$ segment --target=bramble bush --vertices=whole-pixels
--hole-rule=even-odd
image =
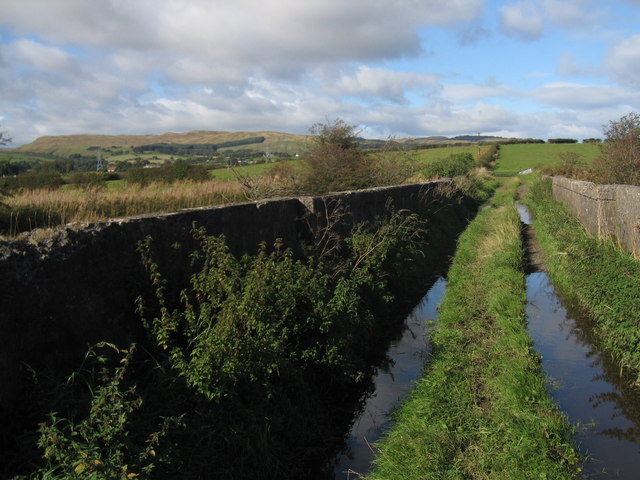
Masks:
[[[154,259],[153,243],[149,238],[138,246],[157,295],[137,303],[148,337],[140,346],[110,355],[91,355],[73,382],[59,387],[49,420],[40,427],[38,444],[44,456],[39,467],[26,478],[293,478],[310,475],[341,440],[334,427],[347,424],[350,411],[366,387],[373,359],[379,356],[374,347],[388,341],[388,330],[399,318],[395,294],[416,288],[425,263],[426,225],[415,213],[393,211],[378,226],[360,225],[346,238],[318,233],[317,238],[332,237],[331,255],[322,255],[323,245],[311,246],[303,259],[277,244],[269,251],[264,244],[256,255],[233,256],[223,237],[210,236],[198,228],[193,233],[200,246],[193,254],[194,271],[189,284],[176,296]],[[61,400],[75,398],[72,406]]]
[[[356,130],[339,119],[330,124],[315,124],[310,130],[314,136],[309,154],[304,160],[300,178],[296,182],[298,193],[322,193],[366,188],[403,183],[416,172],[416,159],[410,153],[393,149],[390,141],[381,151],[370,154],[359,149]]]

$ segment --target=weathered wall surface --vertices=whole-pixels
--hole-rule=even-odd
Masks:
[[[190,273],[188,255],[195,247],[191,232],[194,222],[213,235],[224,234],[235,254],[255,252],[262,241],[271,246],[279,237],[285,245],[296,250],[312,237],[312,226],[326,223],[325,215],[339,205],[345,208],[337,229],[347,233],[356,223],[373,220],[384,212],[386,203],[391,199],[395,207],[419,211],[434,201],[453,205],[461,199],[450,195],[452,186],[447,182],[432,182],[333,194],[324,196],[277,199],[227,206],[199,208],[169,213],[117,219],[102,223],[67,226],[45,241],[36,242],[37,233],[25,239],[0,243],[0,338],[4,339],[0,353],[0,408],[9,406],[20,394],[25,362],[38,371],[47,366],[60,369],[76,367],[88,346],[102,340],[126,346],[140,336],[141,323],[135,311],[135,299],[140,295],[153,298],[150,282],[136,250],[137,243],[149,235],[153,237],[155,256],[164,275],[174,284],[184,286]]]
[[[599,185],[589,182],[561,177],[552,177],[553,197],[564,204],[581,222],[589,233],[602,238],[612,238],[624,248],[632,252],[636,255],[640,255],[640,187],[624,185]]]

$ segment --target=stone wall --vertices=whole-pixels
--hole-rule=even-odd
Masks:
[[[234,254],[254,253],[263,241],[269,246],[279,239],[299,253],[302,244],[313,238],[313,228],[326,224],[326,214],[340,208],[338,231],[347,232],[357,223],[373,220],[384,212],[386,203],[391,199],[395,207],[419,211],[434,202],[460,208],[460,196],[452,195],[452,184],[444,181],[339,193],[322,196],[278,199],[233,205],[197,208],[169,213],[122,218],[94,224],[69,225],[45,237],[41,231],[17,240],[0,242],[0,338],[4,339],[0,353],[0,409],[11,406],[23,390],[26,364],[39,371],[46,367],[64,371],[77,366],[88,346],[102,340],[125,346],[141,336],[141,323],[134,303],[139,295],[154,299],[153,291],[136,249],[137,243],[150,235],[153,239],[154,257],[172,285],[185,286],[190,274],[189,254],[195,247],[191,232],[194,224],[204,227],[212,235],[224,234]]]
[[[561,177],[552,177],[553,197],[564,204],[581,222],[589,233],[600,238],[611,238],[624,248],[630,251],[636,256],[640,255],[640,187],[624,185],[599,185],[589,182]]]

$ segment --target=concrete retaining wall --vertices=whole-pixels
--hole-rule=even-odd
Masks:
[[[67,226],[45,240],[36,241],[43,234],[36,232],[23,239],[0,243],[0,338],[4,339],[0,353],[0,408],[9,406],[19,396],[26,363],[38,371],[48,366],[59,370],[76,367],[88,346],[99,341],[108,341],[125,346],[140,336],[141,323],[135,311],[135,301],[138,295],[154,298],[149,279],[142,266],[136,244],[150,234],[154,238],[155,256],[162,271],[172,285],[185,286],[190,274],[189,254],[195,247],[191,232],[194,223],[205,228],[212,235],[224,234],[235,254],[254,253],[262,241],[271,246],[279,238],[287,246],[299,252],[302,244],[312,238],[314,226],[326,224],[326,213],[339,206],[345,210],[336,229],[346,233],[357,223],[373,220],[384,212],[385,205],[391,199],[395,207],[419,211],[434,202],[456,205],[461,197],[451,196],[452,185],[447,182],[431,182],[309,197],[276,199],[235,205],[199,208],[157,215],[148,215],[117,219],[102,223]]]
[[[640,187],[624,185],[599,185],[589,182],[559,177],[552,177],[553,197],[564,204],[581,222],[588,232],[600,238],[612,238],[624,248],[630,251],[636,256],[640,255]]]

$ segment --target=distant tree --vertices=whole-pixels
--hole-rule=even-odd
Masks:
[[[6,132],[4,132],[0,131],[0,146],[4,146],[11,142],[13,140],[9,137],[8,137]]]
[[[594,161],[594,170],[596,174],[596,180],[603,183],[619,183],[640,185],[640,114],[632,111],[617,121],[610,121],[604,131],[605,141],[601,146],[601,156]]]
[[[583,143],[600,143],[603,141],[599,138],[585,138],[587,139],[583,139]]]
[[[0,176],[13,176],[19,174],[21,169],[19,165],[11,162],[10,160],[0,160]]]
[[[557,138],[551,139],[552,138],[548,139],[548,143],[552,144],[569,143],[577,143],[577,139],[567,138]]]

